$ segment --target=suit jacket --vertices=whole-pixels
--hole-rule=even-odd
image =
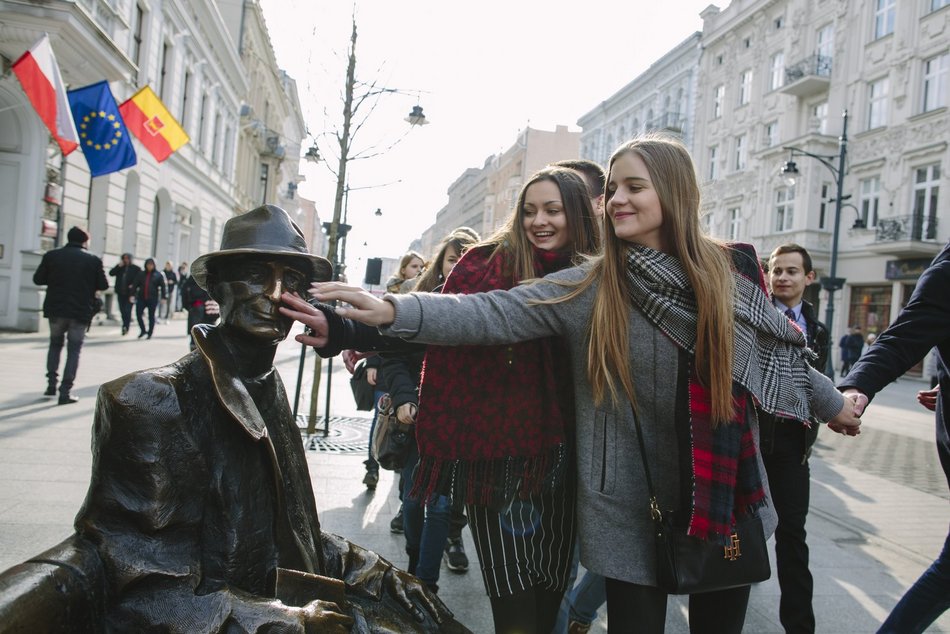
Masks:
[[[88,324],[93,316],[92,303],[96,290],[106,290],[108,286],[101,259],[97,256],[90,253],[80,244],[70,243],[63,247],[46,252],[33,276],[34,284],[47,286],[46,296],[44,300],[44,316],[48,318],[72,318]]]
[[[99,391],[93,433],[93,470],[89,493],[75,521],[77,532],[96,546],[104,563],[110,595],[109,628],[119,631],[144,631],[155,626],[166,632],[219,632],[238,624],[243,631],[255,632],[290,622],[286,608],[273,601],[277,566],[341,578],[354,595],[380,599],[383,578],[392,566],[375,554],[321,531],[301,438],[290,412],[284,388],[275,369],[257,382],[244,382],[229,370],[235,365],[220,331],[208,325],[194,329],[198,350],[167,366],[133,373],[102,385]]]
[[[950,362],[950,242],[948,242],[919,279],[911,298],[895,319],[877,338],[874,343],[852,367],[848,375],[840,381],[839,388],[857,388],[872,399],[877,392],[903,374],[926,356],[933,347],[937,348],[937,374],[941,388],[937,402],[936,416],[938,453],[950,486],[950,436],[947,419],[950,414],[950,372],[947,367]]]

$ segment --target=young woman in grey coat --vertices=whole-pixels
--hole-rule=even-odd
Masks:
[[[605,252],[583,265],[507,291],[460,296],[414,294],[381,299],[339,284],[315,285],[316,298],[350,303],[340,315],[382,327],[382,333],[432,344],[497,344],[558,334],[568,342],[575,385],[577,418],[578,514],[582,564],[607,578],[608,620],[611,631],[663,632],[667,597],[657,586],[653,534],[643,467],[634,424],[634,409],[639,418],[660,508],[682,510],[690,519],[688,533],[703,539],[725,541],[737,516],[758,512],[769,535],[776,524],[756,443],[756,408],[806,422],[811,415],[838,430],[855,435],[859,424],[852,407],[826,377],[810,369],[803,335],[769,304],[757,259],[749,245],[724,245],[704,235],[699,223],[699,191],[691,159],[680,141],[654,136],[634,139],[611,157],[606,196]],[[691,632],[741,632],[750,588],[744,587],[690,596]],[[706,457],[721,471],[715,482],[696,463]],[[317,327],[320,316],[302,320]]]

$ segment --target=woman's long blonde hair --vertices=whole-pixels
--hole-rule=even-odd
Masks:
[[[698,308],[695,365],[700,382],[711,391],[713,425],[732,420],[733,309],[734,283],[728,255],[722,243],[706,235],[699,222],[700,192],[692,160],[686,148],[678,140],[660,135],[647,135],[630,140],[615,151],[609,162],[605,206],[608,210],[612,194],[610,180],[615,160],[631,152],[645,163],[661,205],[662,219],[661,235],[669,253],[679,259],[694,291]],[[608,394],[616,401],[621,391],[635,404],[635,383],[630,372],[629,345],[629,317],[632,306],[628,290],[626,257],[627,243],[615,235],[612,214],[605,212],[604,250],[602,255],[593,259],[592,269],[576,288],[558,301],[563,301],[578,294],[596,280],[599,284],[594,302],[589,331],[588,374],[596,402],[601,403]]]

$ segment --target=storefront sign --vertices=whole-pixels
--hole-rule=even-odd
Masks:
[[[889,280],[916,280],[928,267],[932,260],[928,258],[919,258],[915,259],[895,260],[887,261],[886,265],[885,278]]]

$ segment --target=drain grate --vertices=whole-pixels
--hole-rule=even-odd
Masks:
[[[323,417],[318,417],[315,434],[304,438],[305,449],[310,450],[334,453],[367,453],[369,446],[369,438],[372,421],[371,417],[331,416],[329,420],[329,429],[327,437],[323,435]],[[305,415],[298,415],[297,424],[304,436],[307,425],[307,421]]]

